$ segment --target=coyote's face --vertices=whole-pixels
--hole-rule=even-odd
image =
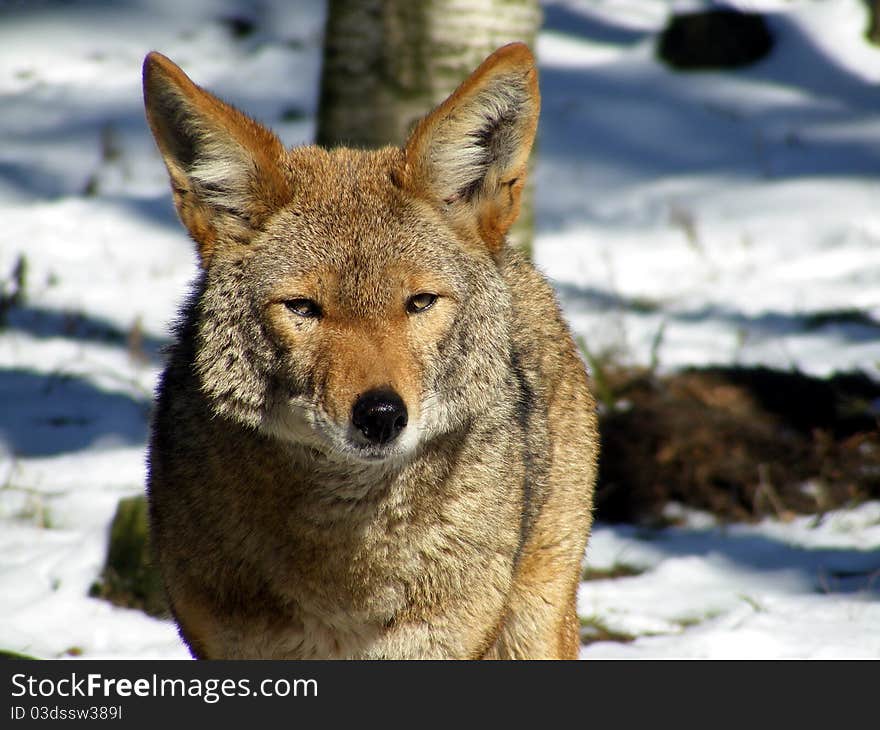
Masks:
[[[489,253],[467,245],[431,207],[398,189],[389,174],[397,154],[308,149],[291,153],[303,191],[274,215],[248,245],[231,256],[218,252],[207,272],[200,307],[198,364],[203,386],[219,410],[257,424],[275,436],[301,442],[331,454],[373,461],[407,454],[428,438],[462,425],[475,410],[487,407],[503,382],[506,353],[508,296]]]
[[[289,441],[303,444],[340,459],[375,461],[404,457],[435,436],[459,428],[498,397],[509,371],[508,331],[510,300],[495,263],[507,229],[515,217],[537,115],[535,70],[513,54],[482,69],[418,126],[404,149],[326,151],[313,147],[285,150],[270,132],[194,85],[168,59],[152,54],[144,67],[148,117],[169,170],[179,213],[199,247],[204,272],[191,313],[196,331],[195,372],[215,412]]]

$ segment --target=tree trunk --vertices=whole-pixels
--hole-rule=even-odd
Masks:
[[[403,144],[415,122],[444,99],[496,48],[513,41],[523,41],[533,47],[541,16],[536,0],[330,0],[325,38],[317,142],[328,147],[341,145],[366,148]],[[525,186],[519,219],[509,233],[511,242],[529,251],[533,227],[531,185]]]
[[[880,45],[880,0],[866,0],[868,11],[868,26],[866,30],[866,36],[868,40],[876,45]]]

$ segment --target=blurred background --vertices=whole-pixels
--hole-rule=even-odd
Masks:
[[[585,657],[880,656],[880,97],[880,4],[863,0],[754,0],[666,2],[662,0],[392,0],[208,1],[0,0],[0,650],[44,657],[184,657],[149,560],[143,498],[144,456],[152,394],[176,310],[197,270],[193,248],[173,212],[165,171],[144,120],[139,67],[149,49],[166,53],[197,82],[273,128],[287,145],[400,145],[415,120],[443,98],[496,47],[516,39],[529,43],[538,54],[543,110],[524,213],[511,237],[552,281],[590,369],[600,405],[603,447],[595,533],[588,550],[579,600]]]

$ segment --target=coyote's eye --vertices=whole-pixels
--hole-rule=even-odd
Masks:
[[[408,300],[406,306],[408,313],[420,313],[430,308],[436,301],[438,297],[436,294],[430,293],[421,293],[411,296]]]
[[[284,303],[288,310],[304,318],[316,318],[321,316],[322,312],[320,305],[312,300],[305,298],[296,298],[285,301]]]

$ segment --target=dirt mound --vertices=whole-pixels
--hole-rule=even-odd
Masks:
[[[796,513],[816,513],[852,502],[880,497],[880,385],[863,374],[843,374],[824,380],[793,372],[783,372],[760,368],[712,368],[659,377],[645,371],[621,370],[604,376],[616,399],[601,417],[602,447],[597,506],[598,518],[607,521],[659,522],[666,502],[674,501],[712,512],[723,519],[742,520],[771,514],[784,519]]]

